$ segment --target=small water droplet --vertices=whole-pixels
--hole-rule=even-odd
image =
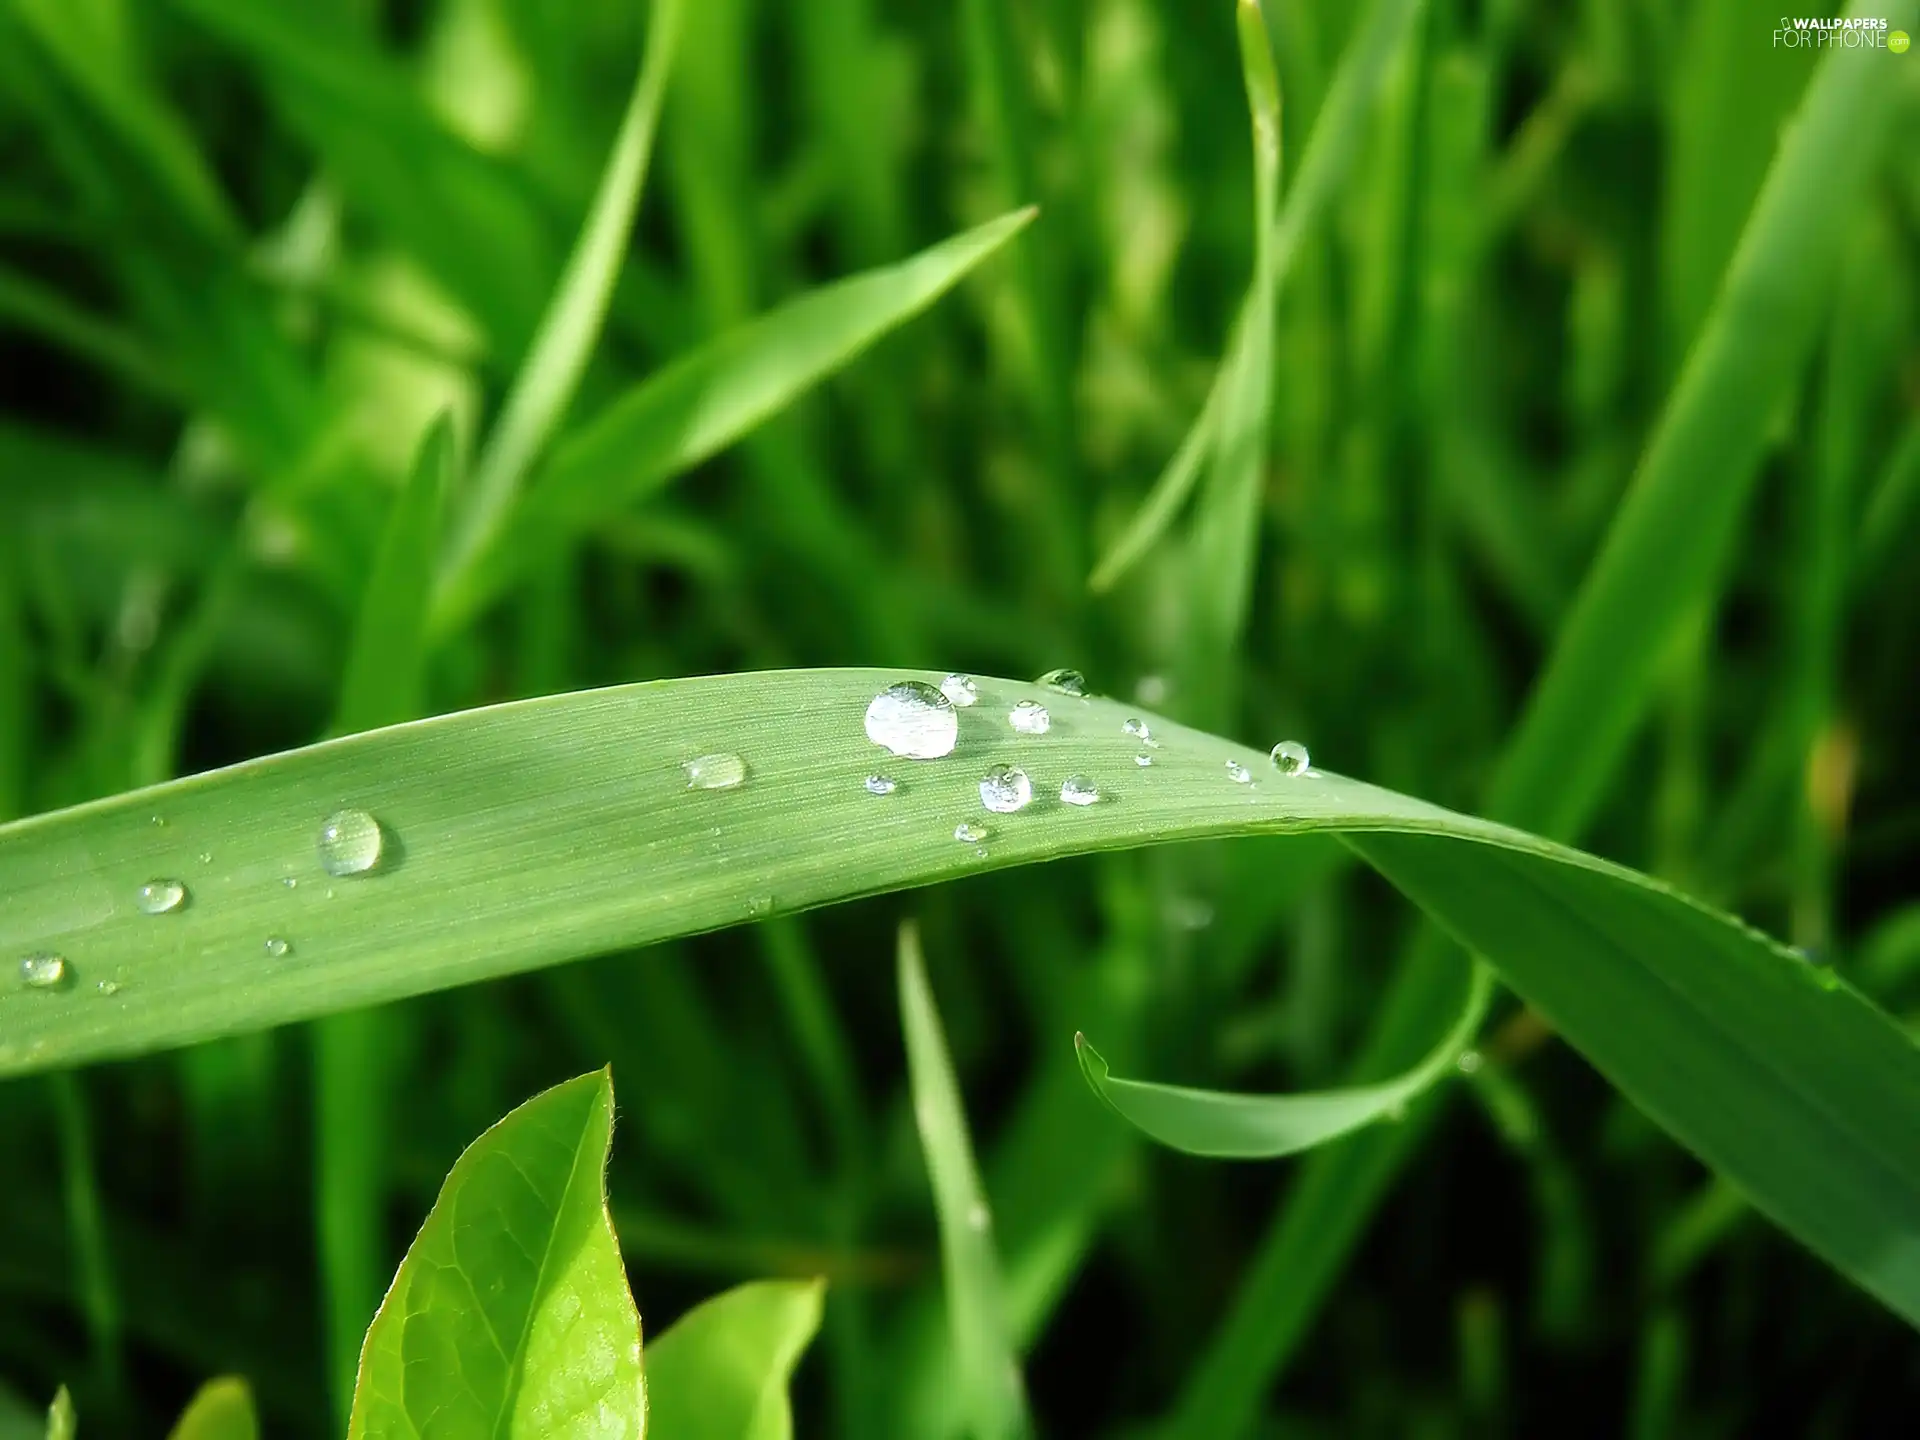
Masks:
[[[1091,779],[1083,774],[1076,774],[1067,778],[1061,785],[1060,798],[1063,803],[1075,806],[1088,806],[1097,803],[1101,799],[1100,791]]]
[[[1470,1049],[1460,1053],[1456,1060],[1457,1069],[1464,1075],[1474,1075],[1482,1068],[1484,1061],[1480,1052]]]
[[[201,852],[197,857],[199,862],[203,865],[210,865],[213,861],[214,857],[211,852]]]
[[[985,845],[981,845],[976,847],[973,853],[976,858],[986,858],[989,852]]]
[[[985,1232],[990,1227],[991,1217],[988,1208],[983,1202],[976,1201],[968,1208],[967,1223],[974,1232]]]
[[[347,809],[335,813],[324,822],[318,834],[317,847],[320,864],[328,875],[338,878],[363,874],[373,869],[380,859],[384,838],[379,822],[366,812],[358,809]]]
[[[266,939],[263,947],[266,954],[271,958],[283,958],[291,953],[291,944],[283,938],[275,936]]]
[[[1153,757],[1149,754],[1142,753],[1134,755],[1134,763],[1139,767],[1144,768],[1152,766],[1154,762]]]
[[[955,672],[947,675],[939,687],[942,694],[955,706],[963,708],[970,707],[977,703],[979,696],[977,687],[971,677],[965,674]]]
[[[741,757],[733,753],[719,752],[698,757],[683,764],[683,769],[687,777],[687,789],[720,790],[735,788],[743,784],[747,777],[747,765]]]
[[[758,918],[763,917],[771,913],[774,907],[774,898],[770,895],[759,895],[749,898],[747,909],[750,918]]]
[[[1309,753],[1306,746],[1296,741],[1287,740],[1276,744],[1270,753],[1271,762],[1282,775],[1293,776],[1303,774],[1309,767]]]
[[[898,756],[913,759],[938,759],[951,753],[958,738],[958,717],[951,699],[939,689],[919,681],[903,681],[887,687],[871,701],[865,716],[865,732],[870,740]]]
[[[291,890],[297,888],[298,884],[297,878],[293,876],[286,876],[282,878],[281,884],[286,888]]]
[[[1024,734],[1037,735],[1047,733],[1050,727],[1051,717],[1046,707],[1032,700],[1020,700],[1009,713],[1009,722],[1013,729]]]
[[[57,954],[42,952],[26,956],[19,963],[18,971],[22,985],[38,990],[52,990],[64,988],[72,982],[73,976],[65,958]]]
[[[104,998],[112,998],[120,992],[121,986],[119,982],[111,979],[102,979],[96,983],[95,990],[98,995]]]
[[[179,909],[186,901],[188,893],[184,884],[174,879],[153,879],[140,886],[135,895],[135,905],[143,914],[154,916],[165,914]]]
[[[150,825],[156,828],[163,828],[168,824],[163,816],[156,814],[149,817],[149,821]]]
[[[864,788],[870,794],[877,796],[886,796],[894,793],[897,788],[897,782],[886,775],[875,773],[867,776],[864,782]]]
[[[987,827],[962,820],[955,828],[953,834],[956,840],[965,843],[975,843],[985,840],[989,833]]]
[[[1122,725],[1123,733],[1140,739],[1144,741],[1151,738],[1150,726],[1142,719],[1138,717],[1128,717]]]
[[[1086,682],[1081,672],[1073,669],[1063,668],[1047,671],[1037,682],[1058,693],[1076,698],[1084,698],[1086,694]]]
[[[1226,765],[1226,771],[1230,779],[1235,783],[1243,784],[1251,782],[1250,772],[1236,760],[1227,760]]]
[[[982,804],[988,811],[1005,814],[1017,812],[1029,804],[1032,798],[1031,780],[1023,770],[1000,765],[992,768],[979,782],[979,792]]]

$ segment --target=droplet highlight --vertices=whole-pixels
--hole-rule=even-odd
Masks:
[[[1149,724],[1139,717],[1129,717],[1123,723],[1122,729],[1124,733],[1144,741],[1152,739]]]
[[[976,684],[968,675],[956,672],[947,675],[939,687],[940,691],[954,706],[962,708],[970,707],[978,702],[979,696]]]
[[[953,834],[957,841],[970,844],[985,840],[989,833],[986,826],[964,821],[956,825]]]
[[[1032,788],[1029,776],[1021,769],[1000,765],[992,768],[979,782],[979,792],[982,804],[988,811],[1001,814],[1014,813],[1026,807],[1032,801]]]
[[[1228,760],[1225,767],[1227,775],[1234,783],[1243,784],[1250,783],[1251,775],[1245,766],[1234,760]]]
[[[321,868],[329,875],[337,878],[366,874],[379,863],[385,839],[380,824],[367,812],[357,809],[346,809],[329,816],[319,830],[316,845]]]
[[[1145,768],[1152,766],[1154,762],[1153,757],[1149,754],[1142,753],[1134,755],[1134,762],[1138,767]]]
[[[1273,765],[1283,776],[1296,776],[1305,773],[1309,765],[1309,753],[1306,746],[1296,741],[1288,740],[1276,744],[1270,753],[1270,759]]]
[[[1064,780],[1059,791],[1061,803],[1079,807],[1089,806],[1099,802],[1101,795],[1097,785],[1085,774],[1076,774]]]
[[[72,983],[73,975],[65,958],[57,954],[43,952],[26,956],[19,963],[18,971],[21,983],[31,989],[46,991],[64,988]]]
[[[921,681],[903,681],[887,687],[872,700],[865,714],[865,732],[871,741],[898,756],[911,759],[938,759],[951,753],[957,741],[958,720],[953,701],[940,690]]]
[[[1076,698],[1084,698],[1086,694],[1086,681],[1082,673],[1073,669],[1062,668],[1048,671],[1036,682],[1058,693]]]
[[[291,945],[286,939],[276,936],[267,938],[263,945],[264,951],[268,957],[276,959],[287,957],[291,952]]]
[[[153,879],[141,885],[135,892],[135,906],[144,915],[156,916],[178,911],[184,904],[188,895],[186,886],[176,879]]]
[[[1009,723],[1014,730],[1023,734],[1038,735],[1047,733],[1050,728],[1051,717],[1046,707],[1032,700],[1020,700],[1009,713]]]
[[[687,777],[687,788],[701,790],[724,790],[739,787],[747,779],[747,764],[741,757],[733,753],[719,752],[698,757],[684,763],[683,769]]]
[[[885,796],[893,794],[898,788],[896,781],[886,775],[875,773],[867,776],[863,786],[868,793],[875,796]]]

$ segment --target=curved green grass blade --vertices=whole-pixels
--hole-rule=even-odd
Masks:
[[[259,1428],[250,1390],[244,1378],[229,1376],[209,1381],[199,1390],[170,1433],[169,1440],[258,1440]]]
[[[1320,1092],[1265,1096],[1216,1091],[1112,1077],[1105,1060],[1081,1034],[1074,1037],[1081,1068],[1093,1090],[1124,1119],[1163,1144],[1187,1153],[1222,1158],[1276,1158],[1307,1150],[1403,1110],[1407,1103],[1457,1069],[1460,1057],[1472,1041],[1485,1014],[1492,990],[1492,974],[1485,966],[1476,965],[1461,1016],[1427,1056],[1405,1073],[1383,1082]]]
[[[47,1414],[46,1434],[47,1440],[75,1440],[77,1429],[75,1410],[67,1387],[63,1385],[58,1388]]]
[[[793,1425],[788,1392],[789,1379],[821,1323],[824,1282],[814,1281],[758,1281],[739,1286],[696,1306],[646,1347],[645,1360],[649,1429],[662,1440],[791,1440]]]
[[[1013,1339],[987,1199],[975,1159],[957,1079],[926,973],[917,929],[911,923],[901,926],[897,957],[897,976],[914,1111],[938,1217],[950,1334],[955,1355],[958,1393],[950,1398],[969,1419],[968,1432],[978,1440],[1003,1440],[1032,1433]]]
[[[644,59],[592,207],[525,360],[474,471],[470,500],[448,561],[456,577],[494,539],[530,467],[565,416],[601,330],[640,201],[680,27],[682,8],[678,0],[662,0],[652,6]]]
[[[732,331],[652,375],[562,443],[539,481],[514,508],[494,545],[482,552],[470,571],[442,586],[435,619],[446,628],[466,618],[529,564],[592,528],[674,476],[727,446],[899,324],[925,309],[1032,220],[1032,208],[1010,213],[925,250],[908,260],[817,289]]]
[[[869,699],[900,671],[773,672],[658,682],[495,707],[359,735],[0,828],[0,956],[62,954],[67,985],[0,990],[0,1074],[213,1037],[848,898],[1073,854],[1172,840],[1260,833],[1335,831],[1553,1015],[1596,1063],[1784,1224],[1903,1314],[1920,1319],[1920,1277],[1908,1262],[1867,1256],[1920,1254],[1920,1053],[1878,1010],[1774,944],[1646,878],[1544,840],[1328,773],[1282,778],[1258,752],[1164,721],[1152,768],[1137,768],[1122,705],[984,678],[951,757],[929,763],[884,758],[862,732]],[[312,849],[320,821],[344,804],[368,809],[384,827],[382,863],[362,876],[327,878]],[[982,811],[977,781],[995,762],[1026,767],[1038,798],[1015,816]],[[142,915],[133,897],[147,878],[186,874],[193,899],[173,914]],[[744,782],[727,789],[689,788],[686,762],[718,753],[742,757]],[[1047,735],[1014,732],[1006,715],[1021,698],[1051,707]],[[1069,807],[1055,797],[1072,774],[1095,779],[1101,803]],[[861,782],[877,768],[901,782],[893,795],[872,796]],[[1813,1145],[1822,1173],[1812,1181],[1788,1139]],[[959,821],[986,826],[985,840],[955,840]]]
[[[348,1440],[409,1440],[427,1433],[639,1440],[646,1425],[640,1330],[606,1203],[604,1175],[611,1139],[613,1096],[604,1070],[553,1087],[515,1109],[476,1140],[456,1162],[366,1336]]]

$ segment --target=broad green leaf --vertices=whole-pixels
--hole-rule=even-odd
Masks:
[[[519,373],[474,472],[470,500],[449,564],[456,573],[491,543],[528,470],[564,418],[599,335],[637,212],[680,26],[681,0],[659,0],[652,6],[645,56],[592,208]]]
[[[63,1384],[58,1389],[48,1411],[46,1427],[46,1440],[75,1440],[77,1428],[75,1411],[67,1388]]]
[[[206,1383],[194,1397],[170,1434],[170,1440],[257,1440],[259,1428],[250,1391],[245,1381],[238,1377],[223,1377]]]
[[[609,1075],[603,1071],[560,1084],[515,1109],[472,1144],[456,1162],[366,1336],[349,1434],[350,1440],[466,1434],[506,1437],[634,1437],[646,1429],[640,1329],[606,1204],[604,1177],[611,1137],[613,1096]]]
[[[824,1282],[817,1281],[761,1281],[741,1285],[695,1307],[646,1347],[645,1360],[649,1430],[656,1440],[791,1440],[793,1425],[788,1393],[789,1378],[820,1325]]]
[[[1083,1035],[1074,1037],[1083,1073],[1097,1094],[1121,1116],[1161,1143],[1189,1153],[1226,1158],[1275,1158],[1307,1150],[1383,1118],[1394,1118],[1410,1101],[1456,1069],[1484,1017],[1491,994],[1492,976],[1484,966],[1475,966],[1461,1017],[1417,1065],[1388,1081],[1328,1091],[1267,1096],[1239,1094],[1112,1077],[1106,1062]]]
[[[1009,214],[941,243],[906,261],[817,289],[716,339],[641,383],[561,444],[544,473],[513,510],[497,544],[479,557],[473,570],[442,586],[436,618],[445,627],[463,620],[527,565],[605,520],[667,480],[721,450],[895,327],[924,309],[1030,222],[1036,212],[1030,209]]]
[[[927,976],[917,930],[910,923],[901,927],[896,967],[915,1119],[932,1187],[939,1226],[950,1335],[955,1352],[959,1394],[951,1398],[969,1419],[968,1431],[978,1440],[998,1440],[1031,1432],[985,1190],[978,1172],[957,1079]]]
[[[900,671],[784,671],[661,682],[521,702],[360,735],[0,827],[0,955],[61,954],[65,985],[0,990],[0,1074],[72,1063],[251,1029],[814,905],[1066,855],[1177,839],[1321,830],[1337,832],[1557,1017],[1595,1062],[1800,1238],[1905,1315],[1920,1318],[1920,1276],[1874,1255],[1920,1254],[1920,1055],[1880,1011],[1769,941],[1643,877],[1538,838],[1331,774],[1280,777],[1260,752],[1162,720],[1152,769],[1136,768],[1125,708],[1102,698],[1070,699],[1037,685],[984,679],[953,758],[923,763],[883,757],[861,729],[868,701]],[[368,810],[383,827],[382,863],[358,876],[325,877],[313,849],[320,821],[346,803]],[[1016,816],[982,812],[977,780],[995,762],[1027,767],[1039,798]],[[134,892],[150,877],[185,875],[192,903],[161,917],[140,914]],[[742,757],[745,780],[730,789],[689,788],[687,762],[719,753]],[[1805,1137],[1826,1125],[1813,1180],[1789,1146],[1756,1147],[1741,1134]],[[1054,723],[1043,737],[1013,731],[1004,717],[1020,698],[1050,705]],[[1100,785],[1100,804],[1059,804],[1060,782],[1078,772]],[[861,782],[878,767],[903,782],[894,795],[874,797]],[[986,825],[985,841],[956,841],[958,820]]]

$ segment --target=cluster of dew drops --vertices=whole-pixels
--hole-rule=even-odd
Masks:
[[[899,757],[916,760],[941,759],[952,752],[958,740],[959,710],[975,707],[981,696],[971,677],[954,672],[936,686],[913,680],[892,683],[875,696],[865,713],[865,731],[871,741]],[[1033,779],[1021,768],[995,764],[978,782],[981,806],[992,815],[1008,815],[1026,809],[1034,799]],[[1049,733],[1053,719],[1046,704],[1022,698],[1007,711],[1006,722],[1015,733],[1036,737]],[[1074,773],[1061,781],[1058,792],[1060,803],[1078,809],[1100,804],[1103,796],[1099,784],[1086,774]],[[1288,740],[1273,746],[1270,761],[1282,776],[1310,775],[1308,750],[1299,742]],[[1145,720],[1133,716],[1124,721],[1121,731],[1139,744],[1133,763],[1140,768],[1152,767],[1159,744]],[[1053,692],[1075,699],[1087,698],[1086,680],[1077,670],[1057,669],[1042,675],[1037,682]],[[992,834],[985,823],[968,817],[954,826],[953,837],[961,843],[979,845]],[[865,777],[865,789],[875,796],[890,796],[899,788],[896,779],[877,772]],[[1230,783],[1250,784],[1253,776],[1244,765],[1230,759],[1225,768]]]
[[[330,815],[319,828],[314,842],[319,865],[326,877],[340,879],[370,875],[379,867],[386,838],[380,822],[364,810],[349,808]],[[145,917],[175,916],[188,908],[193,898],[188,883],[175,877],[156,877],[139,884],[132,893],[133,908]],[[17,968],[19,983],[28,990],[46,992],[66,990],[76,983],[75,968],[62,953],[42,951],[22,957]],[[291,942],[283,936],[269,935],[261,943],[262,953],[270,959],[286,958],[294,952]],[[98,995],[111,997],[121,990],[117,979],[100,979],[93,986]],[[281,881],[288,889],[297,886],[299,878],[289,875]],[[155,815],[152,824],[163,825],[165,820]],[[211,854],[201,854],[202,863],[211,862]]]

